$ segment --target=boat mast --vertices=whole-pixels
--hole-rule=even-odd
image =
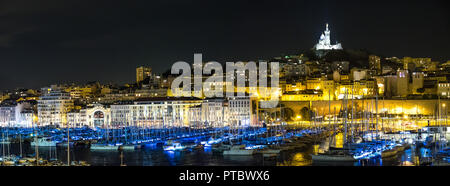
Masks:
[[[67,132],[67,165],[70,166],[70,140],[69,131],[70,129],[69,124],[66,120]]]
[[[20,130],[19,131],[19,138],[20,152],[20,157],[22,157],[22,142]]]
[[[5,142],[4,133],[4,129],[2,126],[2,142],[3,140],[2,146],[2,150],[3,156],[1,157],[5,157],[5,147],[4,146]]]
[[[35,143],[35,149],[36,165],[39,165],[39,150],[38,148],[39,144],[37,140],[38,130],[37,132],[37,127],[38,123],[36,121],[36,125],[32,125],[35,127],[33,127],[35,132],[34,138],[36,139],[34,139]]]
[[[328,90],[329,104],[329,108],[328,115],[331,115],[331,99],[330,90]],[[327,123],[329,123],[328,128],[332,127],[331,126],[331,122],[330,118],[328,118],[329,122]]]
[[[376,119],[375,117],[376,121],[376,140],[379,140],[378,129],[378,93],[376,93],[375,98],[376,98],[375,103],[375,111],[376,113],[375,112],[376,116],[375,114]]]
[[[343,102],[344,110],[342,111],[344,111],[343,115],[344,123],[344,137],[343,137],[344,139],[343,144],[345,144],[347,140],[346,141],[347,135],[347,118],[348,116],[347,112],[347,108],[348,104],[347,106],[348,93],[348,89],[346,89],[346,90]]]
[[[351,127],[351,141],[353,144],[354,140],[354,126],[353,122],[354,114],[353,116],[354,112],[354,96],[353,92],[354,92],[353,86],[354,86],[352,83],[351,104],[351,125],[350,123]]]

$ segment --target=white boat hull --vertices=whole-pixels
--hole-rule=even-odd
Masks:
[[[54,147],[56,146],[56,142],[41,143],[39,143],[31,142],[31,146],[47,147]]]
[[[281,149],[268,149],[260,151],[262,154],[279,154],[281,151]]]
[[[133,145],[123,145],[118,147],[120,148],[118,149],[127,150],[134,150],[135,148],[135,146]]]
[[[311,155],[313,161],[356,161],[356,159],[354,157],[350,156],[343,156],[327,155]]]
[[[225,150],[224,152],[223,150],[223,155],[252,155],[254,154],[254,150]]]
[[[382,158],[386,158],[395,156],[397,153],[397,151],[393,149],[391,150],[383,151],[381,154]]]
[[[118,146],[101,145],[100,145],[91,145],[90,150],[118,150]]]

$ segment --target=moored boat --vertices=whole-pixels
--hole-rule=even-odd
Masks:
[[[252,149],[245,149],[245,145],[237,145],[233,146],[228,150],[223,151],[223,155],[253,155],[255,151]]]
[[[50,137],[39,137],[41,138],[37,138],[37,141],[33,141],[31,142],[31,146],[49,147],[52,147],[57,145],[57,142],[52,140]]]
[[[330,154],[320,154],[316,155],[311,155],[313,161],[356,161],[356,159],[352,156],[348,155]]]
[[[120,145],[118,148],[118,150],[134,150],[135,149],[135,145],[131,145],[133,144],[129,145]]]
[[[263,158],[268,159],[273,159],[277,157],[279,155],[274,153],[270,153],[268,154],[263,154]]]
[[[258,153],[262,153],[263,155],[266,154],[279,154],[282,150],[282,149],[276,146],[272,146],[274,147],[269,147],[261,150],[259,151],[258,152]]]
[[[166,152],[167,151],[182,150],[186,148],[180,144],[182,143],[169,141],[168,142],[165,146],[164,144],[163,148]]]
[[[386,150],[381,153],[381,157],[384,158],[392,157],[393,156],[397,155],[397,150],[393,149],[389,149],[391,150]]]
[[[91,144],[90,149],[93,150],[118,150],[118,146],[113,145],[109,144]]]

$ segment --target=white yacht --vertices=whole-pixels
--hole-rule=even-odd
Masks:
[[[92,144],[91,143],[90,150],[118,150],[118,146],[110,144],[99,144],[95,143],[97,144]]]
[[[31,146],[50,147],[56,146],[57,142],[50,139],[52,138],[48,137],[39,137],[41,138],[37,138],[37,141],[33,141],[31,142]]]
[[[228,150],[223,151],[223,155],[253,155],[255,153],[254,149],[245,149],[245,145],[237,145],[233,146]]]

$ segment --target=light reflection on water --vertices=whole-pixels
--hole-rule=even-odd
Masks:
[[[410,166],[418,164],[418,156],[425,157],[430,151],[423,148],[417,151],[410,149],[405,150],[401,155],[388,159],[381,159],[381,158],[366,160],[361,160],[357,162],[312,162],[310,154],[316,153],[320,145],[312,145],[302,152],[281,152],[279,156],[274,160],[264,160],[261,154],[250,156],[225,156],[213,153],[210,148],[202,151],[164,151],[160,148],[154,149],[139,149],[132,151],[123,151],[123,163],[129,166],[178,166],[182,165],[193,166],[265,166],[331,166]],[[121,160],[121,156],[120,152],[114,150],[110,151],[91,151],[88,149],[72,149],[70,155],[72,160],[81,161],[86,161],[95,166],[120,166]],[[39,156],[45,158],[57,158],[63,162],[67,162],[67,154],[65,148],[59,148],[39,147]],[[34,154],[34,148],[24,144],[22,152],[25,156]],[[18,144],[9,145],[9,152],[12,154],[20,154],[20,149]],[[2,148],[0,144],[0,156]]]
[[[311,156],[307,155],[307,153],[295,153],[292,158],[293,159],[282,162],[277,163],[277,166],[308,166],[312,164],[312,161]]]

